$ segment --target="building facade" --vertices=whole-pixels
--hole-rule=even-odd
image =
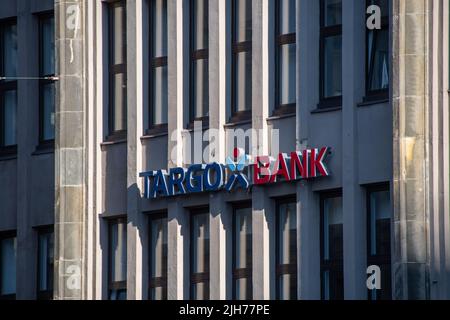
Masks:
[[[0,298],[37,299],[450,299],[449,140],[448,90],[449,86],[449,2],[444,0],[278,0],[94,0],[5,0],[0,11],[0,130]],[[287,154],[289,172],[275,182],[209,192],[207,186],[216,178],[198,178],[208,169],[198,164],[228,164],[236,147],[255,157]],[[310,169],[318,163],[313,152],[329,148],[325,171]],[[381,288],[373,289],[367,281],[375,269]]]

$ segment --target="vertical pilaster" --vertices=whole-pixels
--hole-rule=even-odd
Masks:
[[[55,234],[56,238],[55,249],[55,299],[82,299],[85,295],[83,288],[85,272],[84,247],[85,190],[85,167],[86,159],[85,136],[85,81],[83,44],[84,40],[84,19],[85,3],[81,1],[60,0],[56,4],[56,12],[55,23],[57,27],[56,34],[56,71],[61,80],[57,82],[56,107],[56,140],[55,147],[56,169],[56,211]],[[79,11],[78,20],[73,24],[68,23],[69,8]]]
[[[302,150],[308,147],[310,137],[309,126],[310,110],[316,105],[319,100],[318,86],[315,86],[316,90],[306,90],[302,88],[311,88],[311,83],[319,83],[317,67],[319,63],[317,52],[310,48],[319,48],[319,1],[297,0],[297,98],[296,123],[296,150]],[[297,187],[297,214],[298,274],[298,297],[305,300],[320,299],[320,218],[318,200],[314,194],[310,182],[298,182]]]
[[[128,264],[127,273],[127,298],[131,300],[138,300],[147,296],[148,290],[143,291],[144,288],[148,288],[148,281],[144,281],[148,276],[148,272],[144,272],[147,268],[147,264],[142,261],[148,261],[144,244],[148,243],[147,238],[148,233],[145,216],[141,213],[140,206],[140,183],[139,172],[142,172],[142,145],[140,142],[140,137],[143,132],[143,74],[144,70],[143,65],[143,0],[127,0],[127,80],[128,98],[127,123],[128,140],[127,149],[127,214],[128,218],[127,239],[127,260]]]
[[[428,199],[427,172],[429,164],[426,158],[428,153],[426,128],[428,119],[428,84],[427,68],[428,54],[427,47],[430,15],[429,7],[433,1],[411,0],[397,0],[393,2],[392,31],[393,55],[392,82],[394,129],[394,185],[393,192],[394,220],[393,279],[394,299],[426,299],[429,294],[428,238],[427,240],[428,227],[427,206]]]
[[[364,94],[365,56],[365,38],[365,1],[343,0],[342,15],[342,80],[343,98],[342,113],[343,143],[342,158],[343,212],[344,272],[344,295],[346,299],[367,299],[366,274],[366,216],[362,189],[359,183],[358,171],[359,173],[358,151],[357,104],[361,102]]]

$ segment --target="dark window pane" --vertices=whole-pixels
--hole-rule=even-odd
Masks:
[[[192,29],[193,35],[193,50],[197,50],[204,49],[208,48],[208,0],[192,0],[193,6],[193,10],[194,10],[192,14],[194,15],[193,22],[194,24]]]
[[[17,77],[17,27],[14,23],[13,25],[6,25],[3,29],[3,37],[2,41],[3,45],[3,66],[4,74],[1,76],[10,77]]]
[[[127,124],[127,110],[126,92],[127,88],[126,83],[126,75],[122,73],[118,73],[120,74],[115,74],[113,80],[114,84],[113,89],[114,87],[114,126],[113,130],[116,131],[126,130]]]
[[[251,41],[252,35],[252,0],[234,0],[234,42],[238,42]]]
[[[297,221],[296,202],[291,202],[287,203],[283,203],[278,206],[277,216],[278,220],[277,241],[278,245],[277,252],[278,256],[277,259],[278,269],[289,269],[289,272],[279,272],[277,280],[278,290],[278,299],[285,300],[292,300],[297,299]]]
[[[44,233],[39,235],[39,240],[38,244],[39,246],[38,253],[39,251],[38,264],[39,275],[38,282],[38,291],[48,291],[53,290],[53,282],[54,246],[54,233]]]
[[[324,26],[331,26],[338,25],[342,24],[342,0],[324,0]]]
[[[164,124],[168,122],[168,69],[167,64],[166,66],[158,67],[153,69],[153,82],[152,80],[153,88],[153,125]]]
[[[235,61],[235,84],[234,88],[235,92],[235,105],[234,110],[237,112],[242,111],[251,110],[252,78],[252,57],[251,52],[240,52],[236,54]]]
[[[16,145],[16,127],[17,119],[16,121],[17,111],[17,91],[13,90],[3,92],[3,105],[4,109],[3,122],[4,120],[3,126],[4,130],[3,135],[3,140],[4,138],[3,145],[6,146],[11,146]]]
[[[127,298],[127,293],[126,289],[121,289],[119,290],[112,290],[110,291],[110,295],[109,300],[126,300]]]
[[[235,279],[235,288],[234,299],[241,300],[251,299],[252,295],[251,271],[252,265],[252,212],[251,208],[235,209],[234,220],[234,264],[235,272],[238,270],[247,269],[248,275],[245,277],[239,277]]]
[[[112,27],[111,25],[113,36],[112,61],[112,65],[117,65],[121,64],[126,63],[126,46],[126,16],[125,7],[121,5],[114,5],[112,8]]]
[[[167,56],[167,0],[153,0],[151,5],[152,5],[151,9],[152,13],[151,14],[152,24],[151,28],[152,36],[152,57],[162,57]]]
[[[208,99],[209,95],[208,92],[209,88],[208,81],[208,60],[206,59],[193,60],[193,80],[194,78],[193,90],[194,118],[200,118],[208,115],[209,111],[209,103]]]
[[[41,33],[42,31],[41,40],[41,48],[42,52],[41,63],[41,75],[55,75],[55,42],[54,23],[54,19],[52,16],[51,18],[41,19]]]
[[[52,140],[55,138],[55,83],[49,83],[44,85],[43,84],[42,110],[43,123],[42,134],[43,141]]]
[[[370,218],[370,224],[371,228],[370,233],[371,236],[370,241],[370,255],[390,255],[390,220],[391,216],[390,199],[390,191],[381,191],[379,192],[374,192],[370,193],[370,207],[371,211]]]
[[[294,43],[280,46],[279,50],[280,78],[280,104],[291,104],[296,102],[296,44]]]
[[[191,274],[191,279],[192,283],[191,288],[191,299],[198,300],[202,300],[209,299],[209,266],[210,262],[209,245],[209,213],[193,214],[191,221],[191,267],[192,265]]]
[[[324,98],[334,97],[342,95],[342,47],[341,49],[342,41],[342,36],[336,36],[328,37],[324,39],[324,73],[323,77],[324,83]]]
[[[388,28],[380,30],[375,30],[368,33],[368,51],[369,83],[369,91],[388,89],[389,85],[389,35]]]
[[[167,221],[166,217],[161,219],[155,219],[151,221],[151,255],[150,259],[151,263],[151,277],[153,281],[156,278],[162,278],[167,282],[167,240]],[[160,286],[152,288],[151,292],[151,296],[152,300],[161,300],[167,298],[167,290],[166,286]]]
[[[16,293],[16,238],[8,238],[0,241],[0,270],[1,274],[0,283],[0,295],[11,295]]]
[[[279,34],[288,34],[296,32],[296,9],[295,0],[276,0],[279,1]]]
[[[119,223],[115,224],[112,224],[110,230],[110,250],[111,254],[109,264],[110,262],[110,268],[111,282],[117,282],[126,281],[127,277],[127,227],[126,223]]]
[[[321,276],[322,284],[322,298],[326,300],[331,300],[342,299],[344,294],[343,279],[343,222],[342,197],[327,197],[322,199],[322,240],[321,238],[322,254]]]

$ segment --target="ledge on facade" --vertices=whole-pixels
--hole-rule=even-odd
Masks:
[[[317,108],[311,111],[311,114],[315,114],[326,113],[331,112],[340,111],[342,110],[342,106],[337,106],[335,107],[329,107],[325,108],[323,107]]]
[[[377,96],[375,97],[365,96],[362,102],[357,104],[357,107],[365,107],[375,105],[384,104],[390,102],[389,97],[385,96]]]
[[[0,161],[6,161],[13,160],[17,159],[17,145],[14,146],[0,147]]]
[[[235,112],[230,118],[228,122],[224,125],[225,128],[230,127],[234,127],[239,125],[248,124],[252,122],[252,111],[250,110],[245,110],[243,111]]]
[[[160,125],[155,125],[146,130],[144,135],[141,138],[141,140],[144,140],[158,137],[167,136],[168,134],[168,124],[158,124]]]
[[[127,143],[127,131],[123,130],[123,131],[114,132],[105,138],[104,142],[101,143],[101,147],[105,147],[111,145]]]
[[[53,140],[47,140],[49,141],[44,141],[40,143],[32,154],[32,156],[36,156],[48,154],[53,154],[55,151],[55,141]]]
[[[186,131],[194,131],[195,128],[194,127],[195,122],[202,122],[202,130],[206,130],[209,129],[209,116],[205,116],[205,117],[196,118],[192,120],[188,123],[186,127]]]
[[[280,115],[273,115],[267,118],[266,121],[269,122],[282,119],[296,117],[296,113],[295,112],[293,113],[288,113]]]

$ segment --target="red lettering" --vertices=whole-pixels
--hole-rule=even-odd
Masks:
[[[255,185],[260,185],[269,183],[271,175],[271,172],[269,168],[270,164],[270,160],[269,157],[265,156],[258,156],[255,161],[253,173],[253,181]]]
[[[317,171],[323,176],[327,176],[330,174],[329,173],[323,161],[324,161],[325,158],[329,149],[325,147],[320,150],[320,153],[318,149],[311,149],[310,160],[310,177],[317,177]]]
[[[304,179],[308,178],[308,155],[307,157],[308,151],[306,150],[305,149],[302,153],[298,152],[292,152],[291,155],[290,170],[291,168],[291,178],[292,180],[296,180],[302,178]]]
[[[280,153],[276,162],[275,163],[274,168],[274,172],[271,177],[270,182],[273,183],[277,181],[277,176],[279,176],[279,175],[284,177],[286,181],[290,181],[290,179],[287,167],[286,160],[287,155],[283,153]]]

